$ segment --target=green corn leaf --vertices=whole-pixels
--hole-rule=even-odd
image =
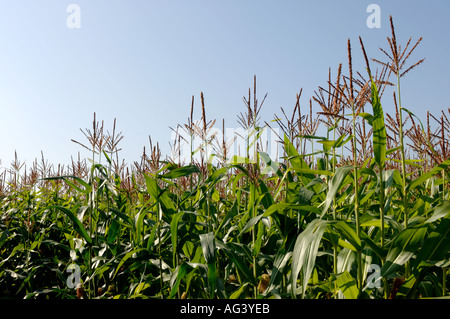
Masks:
[[[146,174],[143,174],[145,181],[147,189],[148,194],[150,194],[153,198],[153,199],[157,201],[158,200],[160,195],[160,191],[159,187],[155,178],[152,178]]]
[[[356,231],[353,227],[350,226],[348,222],[344,221],[341,221],[337,223],[332,226],[338,231],[341,236],[341,238],[345,239],[354,247],[356,251],[360,251],[361,249],[361,241],[359,237],[357,236]]]
[[[141,239],[141,236],[144,230],[144,219],[147,215],[148,213],[144,208],[140,208],[142,209],[135,215],[135,223],[134,225],[136,242],[139,243],[140,243]]]
[[[450,201],[444,201],[434,208],[434,212],[432,216],[427,220],[426,219],[426,223],[432,223],[441,218],[449,214],[450,210]]]
[[[348,249],[344,248],[339,251],[337,258],[337,268],[335,272],[338,273],[342,273],[345,271],[351,271],[353,265],[356,258],[356,256],[355,252],[350,249]]]
[[[216,285],[217,277],[216,264],[214,263],[209,263],[208,266],[208,281],[209,285],[210,297],[212,300],[214,297],[214,296]]]
[[[412,227],[405,229],[398,234],[394,239],[388,252],[385,263],[381,270],[381,276],[386,277],[395,272],[411,258],[417,251],[423,242],[427,232],[428,226],[422,226],[420,227]]]
[[[262,244],[262,239],[265,232],[265,227],[263,223],[259,223],[257,227],[257,234],[254,247],[253,248],[252,253],[254,257],[257,257],[260,251]]]
[[[420,270],[421,263],[430,260],[438,261],[442,260],[446,258],[450,249],[450,213],[447,213],[446,217],[442,219],[438,225],[429,235],[425,240],[421,249],[417,256],[414,269],[417,271]]]
[[[179,266],[178,266],[174,272],[173,276],[171,278],[171,286],[172,286],[170,294],[170,298],[173,298],[177,292],[180,283],[183,278],[189,273],[195,269],[195,268],[190,265],[187,263],[183,263]]]
[[[271,160],[270,156],[267,153],[263,152],[259,152],[261,159],[266,165],[266,171],[269,172],[271,171],[276,173],[279,177],[282,177],[282,174],[279,168],[279,163]]]
[[[420,176],[407,185],[408,190],[412,190],[432,177],[437,174],[441,171],[447,169],[450,165],[450,159],[447,159],[447,160],[436,166],[428,172]]]
[[[282,211],[293,209],[297,210],[306,214],[313,213],[319,214],[321,210],[318,208],[314,206],[298,204],[284,203],[275,203],[269,207],[261,217],[268,217],[277,211],[280,212],[284,212]]]
[[[215,261],[215,251],[216,247],[215,243],[214,232],[209,232],[211,233],[203,234],[199,235],[204,257],[208,265],[208,281],[210,296],[210,298],[213,298],[215,290],[217,278],[216,266]]]
[[[173,263],[175,266],[176,262],[177,247],[178,241],[178,226],[180,218],[184,215],[184,212],[178,212],[172,216],[172,219],[170,227],[171,229],[172,252],[173,256]]]
[[[337,140],[330,140],[324,139],[317,142],[319,143],[326,146],[330,148],[339,148],[341,147],[351,140],[352,136],[342,135],[340,135]]]
[[[320,213],[320,209],[316,208],[315,206],[303,205],[299,204],[281,203],[277,203],[271,205],[264,213],[250,219],[245,225],[239,234],[238,237],[247,232],[255,225],[264,217],[268,217],[277,211],[282,213],[286,210],[290,210],[292,209],[300,211],[299,214],[306,215],[312,212],[317,214]]]
[[[75,213],[66,208],[61,206],[55,205],[56,206],[52,206],[49,208],[54,208],[59,210],[64,213],[69,217],[73,224],[75,231],[81,236],[89,243],[91,244],[92,242],[92,238],[91,240],[90,236],[78,218]]]
[[[288,159],[292,166],[294,170],[299,171],[297,170],[306,169],[310,169],[309,165],[305,162],[303,158],[298,153],[294,146],[286,135],[284,135],[284,145],[286,153],[288,157]]]
[[[120,223],[116,220],[113,219],[109,228],[108,227],[107,236],[107,242],[110,244],[114,243],[119,233],[120,229]]]
[[[85,194],[89,194],[92,190],[92,186],[80,178],[75,176],[70,175],[66,175],[64,176],[50,177],[46,178],[42,178],[42,180],[58,180],[62,179],[72,188],[80,192]],[[86,188],[84,189],[83,189],[79,187],[72,182],[71,183],[70,179],[74,179],[75,180],[83,186]]]
[[[374,116],[368,113],[367,113],[362,112],[357,115],[365,119],[370,126],[373,126]]]
[[[121,261],[119,263],[114,274],[113,278],[115,278],[115,277],[121,268],[124,263],[131,257],[135,254],[139,252],[140,251],[144,250],[146,248],[137,248],[125,254]]]
[[[342,166],[336,169],[335,175],[333,177],[330,182],[329,189],[326,197],[324,206],[322,212],[321,218],[324,216],[334,199],[338,191],[341,187],[344,180],[347,175],[353,168],[353,166],[348,165],[346,166]]]
[[[206,234],[201,234],[199,235],[200,239],[200,241],[203,252],[204,257],[207,263],[207,264],[214,263],[215,263],[215,243],[214,232],[210,232]]]
[[[259,192],[261,193],[263,197],[261,200],[261,202],[264,208],[266,209],[270,207],[274,202],[274,201],[269,189],[266,184],[263,180],[260,180],[259,183]]]
[[[125,221],[127,226],[131,227],[133,224],[132,220],[129,216],[122,212],[112,207],[110,212],[119,217],[124,221]]]
[[[275,289],[278,284],[283,280],[282,275],[288,263],[292,256],[292,251],[286,252],[286,250],[283,246],[277,253],[274,259],[273,264],[271,279],[268,287],[267,292],[269,292],[273,289]]]
[[[147,250],[151,251],[152,248],[155,240],[157,231],[160,223],[161,223],[161,221],[157,221],[157,222],[153,227],[147,242]]]
[[[296,298],[296,284],[299,273],[302,271],[302,298],[304,298],[307,284],[314,268],[319,246],[323,235],[329,224],[329,222],[321,219],[316,219],[309,223],[305,230],[298,235],[294,248],[292,258],[292,271],[291,275],[292,293],[293,298]]]
[[[392,153],[396,151],[401,150],[401,146],[396,147],[391,149],[389,149],[386,151],[386,155],[390,155]]]
[[[297,168],[293,167],[293,170],[298,173],[305,174],[314,175],[312,174],[323,175],[331,176],[334,174],[330,171],[322,170],[316,170],[304,167],[302,168]]]
[[[103,153],[106,159],[110,166],[112,163],[112,162],[110,158],[105,150],[103,150]]]
[[[355,279],[350,275],[348,271],[344,271],[341,275],[340,274],[336,281],[338,287],[342,292],[343,293],[345,298],[348,299],[357,299],[359,291],[358,290]]]
[[[244,261],[245,259],[240,256],[239,252],[239,248],[238,244],[232,242],[226,243],[226,244],[220,241],[217,241],[216,244],[218,248],[223,250],[227,256],[228,259],[235,264],[237,269],[248,282],[249,280],[252,284],[256,284],[252,272],[248,266]]]
[[[263,216],[262,214],[260,215],[259,215],[250,219],[245,225],[241,232],[239,233],[238,237],[239,237],[246,232],[247,232],[255,225],[260,221]]]
[[[387,139],[385,126],[384,119],[384,115],[382,107],[379,98],[379,97],[377,88],[372,78],[371,90],[372,96],[371,102],[373,110],[373,141],[374,157],[376,162],[380,169],[384,169],[386,153],[386,139]]]
[[[176,178],[188,176],[194,173],[198,173],[200,172],[197,166],[195,165],[187,165],[187,166],[176,168],[165,174],[158,177],[169,179],[174,179]]]
[[[238,289],[231,294],[229,299],[239,299],[240,297],[246,289],[249,284],[249,282],[245,282],[245,283],[241,285]]]

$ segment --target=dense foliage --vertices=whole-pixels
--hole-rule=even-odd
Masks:
[[[239,118],[241,124],[248,132],[247,157],[227,156],[227,143],[209,138],[208,131],[215,122],[206,122],[203,94],[202,99],[202,123],[190,122],[182,128],[189,136],[202,138],[201,148],[193,149],[190,163],[180,163],[175,159],[162,160],[158,147],[151,146],[151,155],[144,154],[133,170],[120,164],[118,154],[121,134],[106,134],[94,117],[93,130],[84,131],[89,143],[86,147],[92,151],[90,165],[80,159],[65,170],[52,170],[44,160],[25,173],[17,159],[0,184],[0,297],[7,298],[372,298],[412,298],[449,296],[446,285],[450,256],[450,207],[448,185],[448,124],[444,112],[440,120],[431,115],[440,126],[431,134],[429,120],[425,129],[418,119],[400,104],[400,78],[423,60],[403,71],[404,63],[419,42],[408,52],[409,41],[402,52],[397,44],[392,23],[392,37],[388,38],[391,51],[388,62],[378,62],[384,69],[373,76],[361,41],[369,78],[357,80],[353,77],[350,41],[348,42],[349,74],[344,76],[340,64],[336,81],[328,80],[328,89],[320,88],[314,100],[323,110],[314,118],[300,113],[299,94],[292,116],[285,115],[287,122],[275,118],[284,133],[280,140],[284,154],[280,159],[271,158],[258,142],[262,131],[271,129],[270,124],[261,125],[258,116],[262,104],[256,98],[256,82],[252,105],[251,94],[245,99],[246,113]],[[380,98],[392,75],[397,81],[396,112],[394,117],[384,114]],[[206,156],[208,147],[216,150],[214,163]],[[326,136],[315,135],[320,125],[325,125]],[[371,104],[371,112],[363,110],[366,104]]]

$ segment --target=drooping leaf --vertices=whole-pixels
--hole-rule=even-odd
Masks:
[[[356,231],[354,228],[350,226],[348,222],[344,221],[340,221],[332,226],[338,231],[341,236],[341,238],[345,239],[353,246],[356,251],[360,251],[361,249],[361,241],[359,237],[357,236]]]
[[[286,210],[293,209],[303,212],[306,214],[311,213],[309,212],[316,213],[320,213],[320,209],[314,206],[310,205],[295,204],[289,203],[275,203],[269,207],[261,217],[267,217],[271,215],[275,212],[277,211],[282,213],[282,212]]]
[[[450,210],[450,201],[444,201],[434,208],[434,212],[432,216],[427,220],[426,219],[426,223],[432,223],[441,218],[449,214]]]
[[[121,260],[116,268],[116,270],[113,277],[115,277],[121,268],[124,263],[131,257],[135,254],[136,254],[141,251],[145,249],[146,248],[137,248],[125,254],[123,258]]]
[[[374,126],[373,125],[374,116],[371,114],[363,112],[361,112],[357,115],[365,119],[370,126]]]
[[[214,232],[210,232],[206,234],[199,234],[201,246],[202,247],[203,253],[205,259],[208,264],[213,263],[215,263],[215,243]]]
[[[305,293],[308,281],[314,268],[319,246],[323,235],[329,224],[329,222],[321,219],[315,219],[306,227],[304,231],[299,234],[295,243],[292,258],[292,275],[291,273],[292,294],[293,298],[296,298],[296,284],[299,273],[302,271],[302,298],[304,298]]]
[[[92,190],[92,186],[80,178],[76,176],[69,175],[66,175],[62,176],[58,176],[54,177],[42,178],[42,180],[58,180],[62,179],[72,188],[80,192],[85,194],[89,194]],[[84,186],[84,189],[80,188],[69,179],[73,179],[83,186]]]
[[[73,212],[66,208],[58,205],[56,205],[49,208],[55,208],[66,214],[69,217],[73,224],[75,231],[81,236],[89,243],[91,244],[92,240],[90,236],[79,219],[78,218]]]
[[[422,226],[418,227],[413,227],[407,228],[402,231],[395,237],[387,254],[385,263],[381,269],[381,276],[386,277],[398,270],[402,266],[415,254],[425,238],[428,227],[426,226]]]
[[[188,166],[179,167],[172,170],[167,173],[160,176],[161,178],[172,179],[178,178],[181,177],[188,176],[194,173],[198,173],[200,172],[197,166],[195,165],[186,165]]]
[[[422,247],[420,251],[417,255],[415,266],[416,271],[420,270],[421,263],[429,260],[440,261],[446,258],[450,249],[450,212],[440,222],[437,227],[433,230],[425,240]]]
[[[429,179],[443,170],[447,169],[450,165],[450,159],[447,159],[447,160],[436,166],[428,172],[421,175],[417,178],[407,185],[407,189],[410,191],[412,190]]]
[[[335,174],[331,180],[329,184],[329,187],[325,201],[324,208],[323,206],[321,218],[322,217],[323,217],[328,210],[339,189],[341,188],[342,184],[342,183],[347,175],[353,168],[353,166],[349,165],[345,165],[347,166],[342,166],[337,168]]]

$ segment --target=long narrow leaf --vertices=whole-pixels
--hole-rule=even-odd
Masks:
[[[405,229],[396,236],[393,241],[386,257],[386,261],[381,270],[381,276],[386,277],[399,269],[403,265],[415,254],[422,243],[425,237],[428,227],[424,226],[416,227],[417,228],[412,227]]]
[[[329,207],[333,201],[338,191],[341,187],[344,180],[347,175],[353,168],[353,166],[347,165],[337,168],[335,174],[331,180],[330,183],[328,192],[325,200],[325,204],[322,210],[322,214],[321,217],[323,217],[326,212],[327,212]]]
[[[177,252],[178,236],[178,226],[180,218],[183,216],[184,212],[180,212],[173,215],[171,223],[171,236],[172,246],[173,262],[174,266],[177,262],[175,261]]]
[[[200,172],[197,166],[193,165],[187,165],[187,166],[176,168],[165,174],[160,176],[162,178],[173,179],[177,178],[191,175],[191,174]]]
[[[304,231],[297,237],[292,257],[292,269],[291,280],[293,298],[296,298],[296,284],[299,273],[302,271],[302,298],[304,298],[307,284],[314,268],[319,246],[323,235],[330,222],[320,219],[316,219],[309,223]]]
[[[373,110],[373,144],[374,158],[380,169],[384,169],[385,160],[386,154],[386,141],[387,137],[386,132],[384,120],[384,115],[382,107],[380,101],[377,88],[372,78],[371,87],[371,102]]]
[[[357,299],[358,295],[358,290],[355,279],[350,275],[348,271],[346,271],[340,275],[337,279],[336,282],[339,288],[342,292],[343,293],[345,298],[348,299]]]
[[[199,235],[200,239],[201,246],[203,251],[203,254],[205,259],[208,264],[216,262],[215,261],[215,243],[214,232],[209,232],[211,233],[203,234]]]
[[[447,159],[447,160],[438,165],[425,174],[423,174],[416,179],[409,183],[407,187],[410,191],[412,190],[432,177],[437,174],[441,171],[447,169],[450,165],[450,159]]]
[[[448,213],[446,217],[441,220],[439,224],[434,231],[432,231],[428,237],[424,241],[422,248],[417,256],[414,269],[419,270],[421,262],[432,260],[439,261],[446,258],[450,249],[450,213]]]
[[[92,238],[91,240],[90,236],[78,218],[73,212],[66,208],[61,206],[56,205],[51,207],[51,208],[55,208],[66,214],[70,219],[72,222],[74,226],[75,231],[81,236],[89,243],[92,243]]]

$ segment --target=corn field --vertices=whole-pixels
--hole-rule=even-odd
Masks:
[[[428,114],[424,123],[401,104],[401,79],[425,60],[409,63],[409,58],[422,39],[401,45],[397,42],[392,17],[387,49],[381,49],[385,61],[368,58],[363,41],[359,37],[358,50],[366,64],[364,72],[353,71],[352,58],[356,51],[348,39],[348,61],[339,65],[334,76],[330,70],[326,85],[319,87],[306,108],[301,105],[301,90],[292,111],[283,109],[269,122],[260,120],[260,112],[264,102],[257,99],[256,81],[243,99],[245,110],[238,117],[239,124],[248,132],[246,154],[230,155],[230,141],[209,134],[216,122],[207,120],[204,95],[200,95],[202,116],[200,121],[193,121],[194,97],[188,122],[175,128],[179,138],[173,146],[175,155],[181,143],[191,143],[186,137],[201,139],[200,147],[192,147],[190,160],[182,161],[175,156],[163,158],[158,144],[149,143],[139,160],[128,166],[120,157],[122,132],[117,133],[115,121],[111,133],[94,117],[92,128],[83,130],[86,142],[73,141],[93,154],[89,159],[76,158],[67,166],[49,164],[43,157],[28,167],[17,158],[0,176],[0,297],[34,299],[269,299],[407,299],[448,297],[447,277],[450,264],[450,202],[449,198],[450,132],[450,108],[438,114]],[[275,131],[275,126],[279,128],[280,157],[271,159],[260,136],[263,130]],[[391,114],[382,108],[387,87],[392,88],[395,107]]]

